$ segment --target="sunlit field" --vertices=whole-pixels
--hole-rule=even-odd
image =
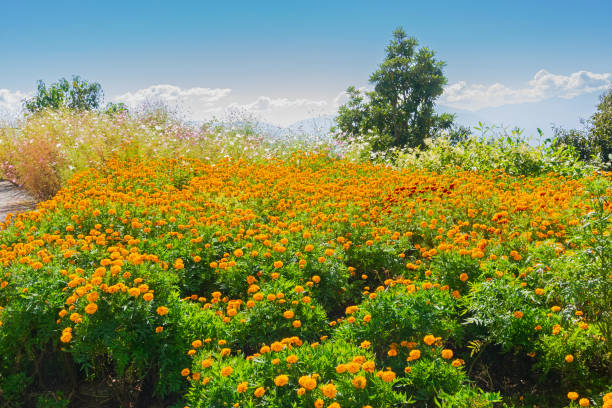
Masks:
[[[93,384],[105,402],[111,406],[244,407],[528,407],[601,406],[610,387],[612,338],[611,307],[611,228],[610,176],[584,168],[582,172],[514,174],[498,169],[467,169],[452,165],[437,169],[356,160],[349,150],[322,144],[312,150],[267,145],[255,136],[239,136],[233,149],[219,143],[218,133],[187,134],[157,122],[133,128],[130,119],[113,123],[115,131],[89,117],[44,118],[59,127],[77,121],[108,130],[85,150],[76,147],[54,175],[56,184],[39,189],[39,197],[51,197],[35,210],[6,220],[0,238],[3,279],[0,285],[0,398],[7,407],[33,400],[59,404],[82,392],[83,384]],[[62,149],[52,132],[41,132],[51,156]],[[145,134],[164,134],[147,145]],[[173,140],[173,149],[158,141]]]

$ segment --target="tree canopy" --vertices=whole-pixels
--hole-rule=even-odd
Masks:
[[[433,51],[425,47],[419,48],[417,40],[412,37],[407,37],[403,29],[399,28],[393,33],[393,38],[387,47],[385,60],[370,77],[369,81],[374,87],[373,91],[365,92],[352,86],[347,89],[349,101],[339,109],[336,128],[342,137],[369,135],[374,150],[382,150],[392,147],[414,147],[422,144],[425,138],[442,129],[451,128],[454,117],[449,114],[436,114],[434,110],[435,101],[443,92],[443,87],[447,82],[443,72],[444,62],[436,60]]]
[[[32,98],[24,102],[25,110],[32,113],[47,108],[55,109],[66,108],[77,110],[91,110],[98,109],[103,101],[103,94],[101,85],[96,82],[90,82],[83,80],[78,76],[73,76],[71,82],[63,78],[47,87],[43,81],[38,81],[37,90],[37,94]]]

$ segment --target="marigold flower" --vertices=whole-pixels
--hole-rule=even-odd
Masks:
[[[237,393],[243,393],[247,391],[248,387],[248,382],[244,381],[246,382],[241,382],[238,384],[236,389]]]
[[[283,314],[283,317],[287,319],[292,319],[294,316],[294,312],[290,310],[286,310]]]
[[[371,343],[369,341],[365,340],[366,341],[361,342],[360,347],[366,349],[368,349],[370,347]]]
[[[442,349],[441,355],[443,359],[451,359],[453,356],[453,351],[449,349],[444,349],[443,351]]]
[[[287,384],[288,384],[289,378],[287,375],[282,374],[277,376],[276,376],[274,380],[275,385],[281,387]]]
[[[367,381],[365,377],[361,376],[357,376],[353,378],[352,383],[354,387],[359,389],[363,389],[366,387]]]
[[[286,358],[286,362],[290,364],[294,364],[297,363],[298,359],[299,358],[295,355],[291,355]]]
[[[581,398],[579,401],[579,406],[583,407],[587,407],[590,406],[590,401],[586,398]]]
[[[260,398],[265,394],[266,390],[264,387],[258,387],[254,392],[254,396],[258,398]]]
[[[429,345],[430,347],[434,342],[435,344],[436,339],[434,335],[429,334],[425,336],[423,340],[425,344]]]
[[[226,377],[232,374],[233,370],[233,368],[229,366],[226,366],[221,369],[221,375],[224,377]]]
[[[389,371],[384,371],[381,375],[381,379],[386,382],[391,382],[395,379],[396,375],[394,371],[388,370]]]
[[[298,382],[300,386],[307,390],[312,390],[316,387],[317,383],[315,379],[311,376],[303,376],[299,378]]]
[[[335,385],[331,383],[330,383],[320,387],[322,392],[324,396],[331,399],[335,398],[335,397],[337,393],[337,389]]]
[[[565,361],[568,363],[572,363],[574,360],[574,356],[570,354],[569,354],[565,356]]]
[[[168,308],[164,306],[160,306],[156,309],[156,313],[161,316],[163,316],[167,314],[168,312]]]
[[[97,304],[93,303],[89,303],[85,308],[85,312],[90,315],[95,313],[98,309],[98,308]]]
[[[571,400],[575,400],[578,399],[579,395],[578,393],[574,392],[569,392],[568,391],[567,398]]]

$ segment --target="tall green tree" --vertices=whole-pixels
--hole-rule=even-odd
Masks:
[[[435,101],[443,92],[443,87],[447,81],[443,73],[444,62],[436,60],[433,51],[425,47],[419,48],[417,40],[412,37],[407,37],[403,29],[399,28],[393,33],[393,38],[387,47],[385,60],[370,77],[370,83],[374,85],[374,90],[370,92],[363,92],[353,87],[346,89],[350,100],[339,108],[336,127],[342,138],[361,135],[371,135],[370,141],[374,150],[383,150],[389,147],[414,147],[422,144],[425,138],[442,129],[451,128],[454,119],[453,115],[447,114],[438,115],[434,111]]]
[[[556,142],[574,147],[582,160],[588,161],[594,157],[604,164],[608,169],[612,169],[612,88],[611,88],[601,96],[596,112],[586,121],[584,129],[564,129],[560,127],[553,129],[556,138]]]
[[[101,106],[103,99],[102,87],[99,83],[86,81],[77,76],[73,76],[71,82],[63,78],[47,87],[43,81],[38,81],[37,94],[32,98],[24,102],[24,106],[25,110],[32,113],[44,109],[49,108],[54,109],[65,108],[77,110],[92,110],[97,109]]]

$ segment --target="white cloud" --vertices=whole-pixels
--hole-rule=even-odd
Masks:
[[[552,74],[545,70],[539,70],[532,80],[528,82],[528,86],[521,88],[511,88],[499,83],[488,86],[480,84],[471,84],[461,81],[447,86],[442,96],[440,104],[455,108],[474,111],[485,108],[513,104],[536,102],[552,98],[559,98],[570,99],[588,93],[604,91],[612,84],[612,74],[608,73],[598,74],[583,70],[573,73],[568,76]]]
[[[188,119],[199,120],[208,120],[214,117],[222,118],[227,117],[234,120],[244,117],[251,117],[278,125],[283,126],[289,125],[296,121],[322,114],[326,114],[336,110],[336,106],[333,101],[313,100],[302,98],[295,99],[283,98],[274,98],[267,96],[261,96],[250,102],[229,101],[232,90],[227,88],[182,88],[171,85],[156,85],[146,88],[131,92],[112,98],[113,102],[122,102],[133,108],[148,103],[162,102],[173,108],[178,108]]]
[[[334,103],[323,100],[277,98],[273,98],[266,96],[260,96],[255,101],[245,104],[233,103],[227,106],[227,110],[231,112],[245,112],[254,116],[258,119],[277,125],[283,126],[287,126],[300,120],[329,113],[335,109]]]
[[[199,87],[187,88],[182,88],[172,85],[155,85],[132,92],[126,93],[111,99],[115,102],[122,102],[133,108],[146,103],[151,103],[162,102],[173,108],[177,108],[185,113],[195,119],[204,119],[211,112],[217,110],[219,102],[231,93],[231,89],[227,88],[203,88]]]
[[[23,100],[31,96],[31,93],[26,93],[19,91],[11,91],[8,89],[0,89],[0,118],[3,117],[10,118],[15,116],[21,112],[22,108]]]

